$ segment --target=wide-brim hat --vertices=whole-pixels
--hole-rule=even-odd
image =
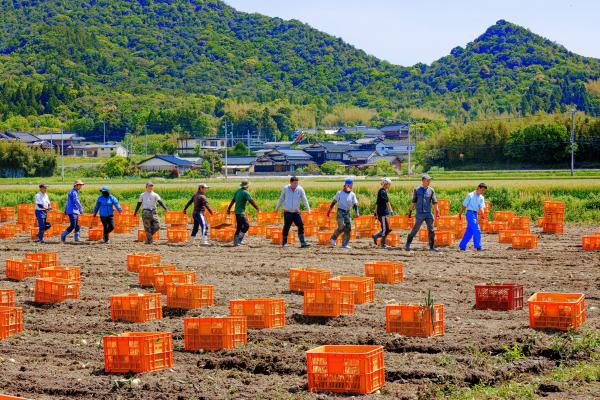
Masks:
[[[249,181],[243,181],[240,183],[240,187],[242,188],[246,188],[250,185]]]
[[[79,180],[78,180],[74,182],[74,186],[79,185],[85,185],[85,183],[83,181]]]

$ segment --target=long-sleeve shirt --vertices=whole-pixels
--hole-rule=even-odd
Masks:
[[[97,201],[93,212],[94,214],[99,213],[100,217],[110,217],[114,215],[114,208],[116,208],[119,212],[123,212],[121,208],[118,201],[115,196],[111,195],[107,197],[100,195]]]
[[[74,187],[68,194],[65,209],[65,214],[83,214],[83,209],[80,203],[78,192]]]
[[[207,209],[208,208],[211,213],[208,201],[205,195],[199,192],[196,192],[188,202],[183,210],[186,211],[190,205],[194,204],[194,207],[193,212],[196,213],[204,213],[205,209]]]
[[[279,210],[282,204],[285,211],[290,212],[298,212],[300,209],[301,202],[303,203],[307,211],[310,211],[310,207],[304,190],[301,186],[297,186],[294,190],[290,185],[286,185],[282,190],[280,197],[276,206],[275,210]]]
[[[38,192],[35,197],[36,210],[46,210],[50,208],[50,202],[49,197],[46,193]]]

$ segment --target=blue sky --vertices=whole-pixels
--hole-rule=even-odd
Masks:
[[[586,56],[600,58],[600,0],[502,0],[498,1],[472,0],[419,0],[415,1],[395,0],[224,0],[230,5],[241,11],[254,12],[286,19],[296,19],[338,37],[370,54],[400,65],[412,65],[418,62],[429,63],[449,53],[451,49],[459,45],[464,46],[482,33],[499,19],[504,19],[525,27],[536,33],[561,44],[571,51]]]

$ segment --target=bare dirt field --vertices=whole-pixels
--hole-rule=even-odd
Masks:
[[[54,243],[41,247],[22,238],[0,240],[0,277],[4,278],[4,259],[23,257],[26,252],[37,250],[59,251],[59,264],[81,266],[81,299],[43,307],[33,303],[34,278],[19,282],[0,280],[0,288],[16,288],[17,305],[23,307],[24,329],[22,334],[0,341],[0,393],[38,399],[193,399],[327,398],[334,395],[307,393],[305,350],[324,344],[379,344],[385,348],[386,383],[384,389],[363,398],[408,399],[424,398],[433,395],[433,389],[451,385],[467,387],[478,384],[498,385],[511,380],[526,382],[555,368],[560,357],[553,345],[556,333],[530,330],[527,308],[512,313],[474,310],[474,284],[494,281],[523,283],[526,299],[535,291],[580,292],[585,294],[588,329],[600,329],[600,252],[581,252],[581,235],[597,231],[599,227],[569,225],[563,235],[542,235],[537,249],[520,251],[498,243],[495,235],[484,235],[485,252],[459,252],[454,246],[435,254],[424,251],[425,245],[416,241],[413,252],[375,250],[371,241],[364,239],[353,242],[351,251],[314,245],[310,249],[284,248],[272,245],[265,238],[249,237],[245,247],[235,248],[217,242],[211,247],[166,244],[163,239],[153,247],[135,242],[132,235],[114,235],[109,245],[92,242],[58,244],[56,238],[50,238]],[[109,296],[130,291],[146,291],[137,287],[137,275],[126,271],[126,254],[140,251],[159,252],[164,263],[174,263],[181,269],[197,271],[198,282],[215,285],[215,306],[181,313],[166,310],[163,320],[142,324],[110,321]],[[395,285],[376,284],[376,301],[371,304],[357,305],[355,314],[328,320],[310,319],[302,315],[303,296],[288,292],[289,268],[294,267],[319,267],[331,270],[332,275],[363,275],[363,263],[377,260],[403,261],[405,268],[405,281]],[[232,351],[197,353],[183,351],[183,316],[228,315],[230,298],[282,297],[286,304],[286,327],[277,329],[248,330],[248,345]],[[104,373],[102,336],[128,331],[166,331],[174,333],[175,368],[137,376],[140,382],[114,382],[127,376]],[[411,338],[385,334],[385,305],[391,303],[422,303],[429,288],[436,302],[445,304],[445,336],[433,338]],[[554,398],[600,398],[600,384],[596,381],[574,385],[544,385],[545,391],[538,394]],[[499,356],[515,343],[521,343],[526,359],[503,361]]]

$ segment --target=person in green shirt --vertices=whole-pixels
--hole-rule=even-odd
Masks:
[[[234,236],[233,245],[236,246],[243,244],[242,240],[249,227],[249,223],[245,214],[247,203],[249,203],[260,213],[260,209],[253,199],[248,191],[249,183],[248,181],[241,181],[240,188],[235,193],[226,212],[229,214],[233,205],[235,204],[234,212],[236,219],[236,231]]]

